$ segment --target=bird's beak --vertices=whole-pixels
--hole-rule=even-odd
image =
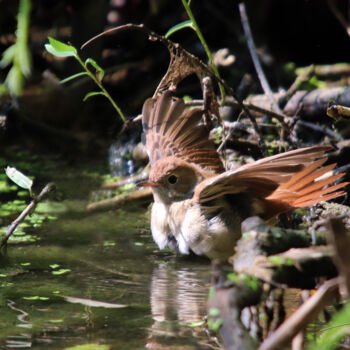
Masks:
[[[144,182],[139,183],[135,186],[140,187],[151,187],[156,188],[160,186],[158,183],[150,181],[146,181]]]

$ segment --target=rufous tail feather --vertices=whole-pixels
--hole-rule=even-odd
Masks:
[[[291,177],[289,181],[279,186],[272,194],[265,198],[267,201],[267,207],[271,202],[271,212],[276,210],[280,213],[285,212],[291,209],[304,207],[313,205],[321,201],[324,201],[332,199],[345,195],[347,193],[341,189],[348,185],[348,182],[334,184],[336,180],[337,180],[346,174],[345,173],[335,174],[326,174],[329,172],[337,165],[333,164],[322,167],[321,166],[328,158],[323,158],[314,162],[302,170]],[[280,210],[278,210],[278,203],[280,206]]]

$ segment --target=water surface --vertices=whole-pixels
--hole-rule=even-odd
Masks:
[[[31,232],[41,239],[33,243],[10,244],[0,261],[0,349],[63,349],[83,344],[107,344],[112,349],[210,349],[207,335],[198,327],[190,327],[192,323],[201,321],[206,313],[206,301],[210,278],[209,261],[176,257],[172,252],[159,252],[150,236],[147,206],[133,205],[104,213],[86,214],[85,209],[87,198],[79,198],[84,184],[77,176],[74,186],[79,186],[77,198],[67,198],[59,203],[66,209],[60,213],[57,221],[49,222]],[[125,308],[104,307],[72,302],[80,299],[117,304]]]

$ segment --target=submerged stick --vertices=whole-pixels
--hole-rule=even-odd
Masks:
[[[32,201],[22,212],[12,223],[5,236],[2,240],[0,244],[0,249],[7,244],[7,241],[18,226],[25,218],[35,207],[47,194],[54,190],[56,184],[52,183],[48,183],[42,190],[38,196],[32,200]]]

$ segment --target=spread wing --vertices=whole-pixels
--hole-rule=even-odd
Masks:
[[[146,147],[150,160],[152,166],[159,160],[165,157],[172,156],[177,156],[187,161],[197,164],[203,168],[219,173],[224,171],[223,165],[213,143],[209,138],[209,132],[204,125],[198,125],[202,117],[202,111],[198,108],[185,111],[185,105],[182,99],[176,98],[172,96],[171,92],[168,91],[157,97],[148,99],[144,104],[142,114],[142,120],[143,128],[146,138]]]
[[[315,147],[304,148],[272,156],[241,167],[235,170],[229,171],[204,181],[196,188],[194,196],[195,200],[202,204],[225,195],[246,192],[252,194],[255,198],[266,199],[264,210],[272,215],[265,216],[272,216],[289,208],[311,205],[319,201],[338,197],[345,194],[342,192],[333,192],[347,184],[345,183],[324,188],[345,174],[331,175],[326,180],[318,181],[318,178],[334,168],[335,164],[324,167],[320,167],[328,158],[316,159],[323,156],[325,152],[332,148],[328,146],[313,146]]]

